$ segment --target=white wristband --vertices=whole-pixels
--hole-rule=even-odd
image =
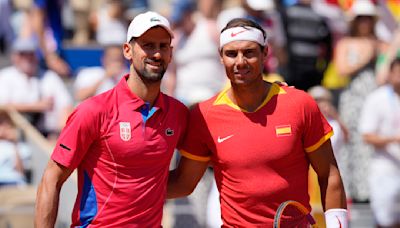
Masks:
[[[325,212],[325,214],[326,228],[348,228],[348,213],[346,209],[339,208],[337,209],[330,209]]]

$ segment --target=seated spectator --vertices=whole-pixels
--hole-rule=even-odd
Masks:
[[[67,77],[71,74],[69,66],[62,57],[62,41],[64,32],[61,15],[62,15],[63,0],[33,0],[33,6],[30,19],[27,23],[33,25],[34,36],[39,42],[40,57],[41,63],[45,65],[45,67],[55,72],[60,76]]]
[[[122,43],[125,41],[126,37],[127,24],[124,17],[124,12],[125,8],[124,3],[120,0],[107,0],[104,4],[91,18],[92,22],[95,32],[96,36],[96,40],[99,44],[103,45],[107,45],[111,43],[121,42]]]
[[[24,173],[24,169],[18,146],[18,132],[7,112],[2,110],[0,113],[0,187],[12,185],[21,185],[26,184]]]
[[[29,115],[27,117],[38,117],[29,119],[44,135],[57,135],[63,126],[67,117],[72,109],[72,99],[66,87],[60,77],[54,71],[40,71],[38,65],[38,59],[35,53],[36,47],[35,42],[29,39],[17,39],[14,43],[12,49],[12,66],[6,67],[0,71],[0,104],[14,108],[18,111]]]
[[[121,46],[117,45],[111,45],[105,47],[104,53],[102,59],[102,66],[98,67],[90,67],[82,69],[77,75],[74,85],[74,92],[75,98],[79,101],[83,100],[94,95],[104,92],[112,88],[119,80],[125,72],[128,72],[123,55],[121,50]]]

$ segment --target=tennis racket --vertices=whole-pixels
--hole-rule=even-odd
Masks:
[[[305,228],[307,227],[318,228],[314,219],[306,207],[305,207],[300,203],[296,201],[289,200],[282,203],[278,208],[276,213],[274,217],[274,221],[273,228]]]

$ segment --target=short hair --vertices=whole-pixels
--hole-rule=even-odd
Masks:
[[[390,71],[394,70],[393,69],[396,65],[400,65],[400,56],[397,57],[391,62],[390,67]]]

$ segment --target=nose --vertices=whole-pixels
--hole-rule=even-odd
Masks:
[[[247,61],[245,56],[241,53],[238,53],[237,58],[236,64],[238,68],[239,68],[243,67],[247,65]]]

